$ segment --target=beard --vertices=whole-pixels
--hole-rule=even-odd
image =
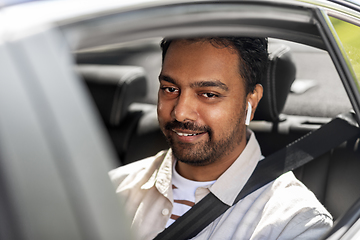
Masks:
[[[177,160],[190,165],[197,166],[203,166],[208,165],[227,155],[233,151],[235,147],[239,145],[242,139],[244,133],[243,128],[245,128],[238,120],[235,124],[233,128],[226,132],[223,132],[219,140],[214,140],[214,134],[212,129],[208,126],[199,126],[194,123],[190,122],[183,123],[176,121],[166,123],[164,133],[171,148],[174,156]],[[172,129],[187,130],[195,131],[200,132],[205,132],[208,136],[207,140],[195,143],[187,143],[176,141],[171,136],[171,134],[166,134],[166,132],[172,132],[173,135]]]

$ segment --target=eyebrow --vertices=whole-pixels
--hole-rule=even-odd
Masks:
[[[201,87],[217,87],[222,89],[226,91],[228,91],[229,90],[227,86],[219,80],[210,80],[208,81],[201,81],[193,83],[191,85],[192,88]]]
[[[215,87],[225,90],[223,91],[227,91],[229,90],[226,84],[225,84],[219,80],[210,80],[206,81],[199,81],[195,82],[190,85],[191,88],[211,87]],[[162,80],[170,83],[177,84],[177,82],[172,78],[168,76],[162,75],[160,75],[159,78],[160,82]]]
[[[160,74],[158,78],[159,78],[159,81],[165,81],[173,84],[177,84],[175,80],[168,76]]]

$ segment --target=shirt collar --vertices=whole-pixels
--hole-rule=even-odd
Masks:
[[[169,149],[164,158],[159,168],[160,169],[155,170],[150,178],[146,183],[142,185],[141,189],[149,189],[154,186],[156,187],[161,194],[168,198],[171,198],[172,194],[171,187],[172,169],[173,159],[172,155],[172,151],[173,150]]]
[[[232,205],[241,189],[242,189],[253,172],[258,162],[261,158],[261,152],[260,147],[256,139],[254,134],[251,130],[247,130],[247,135],[248,139],[249,139],[245,148],[238,158],[236,160],[217,180],[209,189],[216,197],[226,204],[230,206]]]

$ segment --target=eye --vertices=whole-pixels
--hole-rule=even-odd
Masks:
[[[212,93],[202,93],[201,95],[207,98],[217,98],[219,95]]]
[[[177,91],[177,89],[173,87],[164,87],[162,88],[165,92],[172,93],[173,93]]]
[[[179,89],[175,87],[170,87],[164,86],[160,88],[162,92],[165,96],[172,97],[174,97],[178,95],[179,93]]]

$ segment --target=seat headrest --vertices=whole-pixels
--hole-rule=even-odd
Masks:
[[[83,64],[77,66],[77,70],[85,81],[105,123],[111,126],[118,126],[127,114],[129,106],[134,102],[136,102],[144,98],[147,92],[147,83],[144,69],[142,67],[132,66],[119,66],[99,65]]]
[[[267,121],[276,122],[280,121],[279,116],[283,109],[292,84],[295,79],[296,75],[296,68],[291,58],[290,48],[288,46],[281,44],[269,44],[269,59],[267,72],[262,81],[262,83],[264,90],[263,97],[259,103],[258,107],[255,113],[254,120],[263,120]]]

